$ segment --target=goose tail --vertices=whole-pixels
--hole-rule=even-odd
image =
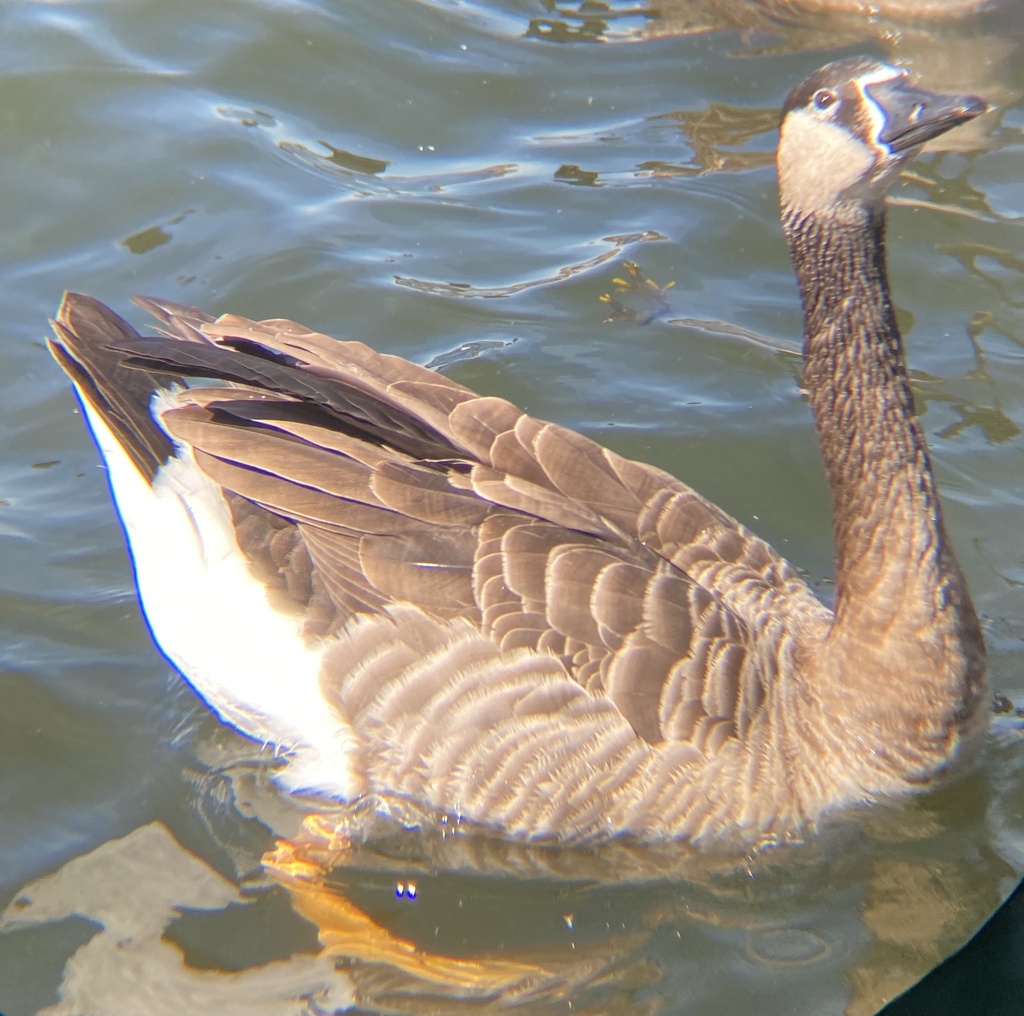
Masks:
[[[305,637],[302,617],[279,605],[240,548],[227,492],[199,468],[191,445],[173,440],[159,422],[161,414],[174,406],[184,385],[180,372],[132,368],[140,350],[168,341],[186,357],[190,349],[219,351],[203,335],[201,327],[213,319],[199,311],[166,302],[142,299],[136,302],[155,315],[166,340],[142,335],[106,306],[87,296],[67,293],[54,320],[49,350],[73,383],[90,430],[105,463],[108,483],[127,541],[143,614],[155,641],[166,657],[223,719],[250,736],[303,758],[288,779],[307,790],[323,770],[332,773],[331,793],[347,792],[355,785],[348,766],[350,731],[327,710],[318,683],[322,649]]]
[[[69,292],[64,295],[56,317],[52,320],[53,336],[46,340],[50,353],[71,379],[91,430],[105,458],[109,459],[107,446],[112,439],[150,485],[159,471],[175,453],[174,443],[155,419],[151,407],[156,394],[180,386],[180,380],[172,375],[130,368],[124,363],[132,348],[142,337],[131,325],[103,304],[86,295]],[[198,337],[178,335],[198,342]]]

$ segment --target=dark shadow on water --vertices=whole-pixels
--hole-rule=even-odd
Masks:
[[[966,1013],[983,1013],[987,1016],[1019,1016],[1024,1006],[1024,883],[1021,882],[999,910],[963,949],[941,964],[914,987],[884,1008],[878,1016],[959,1016]]]

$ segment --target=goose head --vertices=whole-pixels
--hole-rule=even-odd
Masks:
[[[834,62],[816,71],[791,91],[782,108],[778,157],[781,200],[784,212],[800,216],[825,214],[842,219],[862,208],[882,205],[885,191],[902,167],[926,142],[988,110],[988,103],[974,96],[937,94],[912,85],[908,71],[867,58],[855,57]]]

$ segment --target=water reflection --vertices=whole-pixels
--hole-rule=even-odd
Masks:
[[[394,276],[394,284],[420,292],[439,296],[488,299],[509,297],[534,288],[547,286],[559,281],[566,280],[614,260],[624,252],[620,237],[605,237],[602,242],[610,245],[606,249],[592,257],[576,263],[564,265],[551,273],[503,285],[486,287],[472,284],[468,282],[432,280],[398,275]]]
[[[213,727],[195,746],[209,765],[194,781],[200,801],[216,801],[208,830],[222,844],[222,835],[249,887],[283,886],[296,912],[315,926],[323,955],[345,963],[360,1005],[373,1011],[420,1013],[442,999],[481,1012],[515,1003],[534,1013],[560,1012],[571,999],[574,1011],[626,1013],[756,1011],[762,1014],[844,1012],[852,1016],[870,1015],[964,943],[1021,874],[1019,780],[993,781],[994,763],[926,798],[871,808],[800,847],[741,856],[714,856],[673,844],[643,847],[620,843],[568,850],[519,845],[446,827],[409,831],[405,814],[392,821],[369,801],[362,809],[304,810],[296,799],[283,800],[273,783],[273,763],[242,739]],[[1009,752],[1021,743],[1022,725],[1016,705],[1004,703],[1004,734],[987,749],[991,754]],[[232,812],[250,819],[250,840],[241,847]],[[994,821],[1001,829],[991,837],[1004,851],[979,841],[978,831]],[[257,827],[276,837],[255,867],[252,861],[264,840]],[[742,984],[734,985],[740,955],[746,955]]]
[[[845,830],[800,849],[747,857],[709,857],[672,846],[642,849],[620,844],[588,852],[519,847],[484,837],[383,835],[366,844],[338,837],[338,815],[309,815],[295,840],[282,840],[263,858],[267,872],[290,892],[296,909],[315,924],[325,953],[360,962],[349,966],[362,1005],[393,1009],[396,991],[410,1001],[424,996],[476,1001],[484,1011],[497,1001],[527,1003],[532,1013],[572,998],[576,1011],[658,1012],[690,1001],[687,1011],[702,1012],[700,985],[717,984],[712,1011],[722,1011],[721,982],[735,975],[735,949],[748,954],[749,992],[736,988],[737,1012],[845,1011],[853,1016],[872,1013],[969,937],[979,918],[1000,901],[993,872],[1015,879],[1017,870],[993,854],[979,857],[971,836],[950,828],[943,816],[945,802],[963,820],[965,798],[983,822],[989,794],[975,781],[915,807],[870,812],[864,819],[865,841]],[[793,1008],[796,982],[808,992],[808,1006]],[[514,902],[505,891],[508,874],[518,880]],[[984,870],[989,890],[977,892],[978,876]]]
[[[122,839],[114,839],[71,861],[51,875],[24,886],[0,917],[0,933],[10,934],[76,917],[95,923],[97,932],[67,959],[59,989],[59,1001],[41,1010],[38,1016],[180,1016],[199,1012],[222,1016],[285,1016],[346,1011],[353,1004],[351,981],[324,955],[297,955],[240,970],[224,971],[198,969],[186,961],[180,949],[165,938],[166,929],[187,909],[216,912],[245,901],[238,888],[186,850],[158,822],[141,827]]]
[[[209,1013],[282,1015],[341,1012],[355,1004],[367,1011],[416,1014],[431,1011],[487,1012],[516,1005],[533,1014],[574,1013],[831,1012],[868,1016],[957,948],[1000,900],[996,886],[1019,877],[1016,868],[976,843],[966,811],[982,823],[992,792],[977,778],[909,806],[870,810],[858,828],[829,831],[811,845],[745,857],[710,857],[674,845],[639,849],[620,843],[588,851],[521,847],[482,836],[405,832],[377,818],[366,841],[346,836],[366,823],[346,812],[302,812],[272,785],[273,762],[238,738],[216,735],[204,751],[218,766],[197,774],[194,785],[210,815],[209,834],[231,833],[205,849],[229,857],[237,874],[232,882],[186,848],[159,822],[103,844],[22,888],[0,918],[0,933],[10,936],[78,917],[95,924],[96,932],[67,957],[56,1001],[43,1016]],[[254,954],[261,907],[275,908],[267,923],[272,958]],[[238,812],[250,820],[249,842],[238,840]],[[286,897],[292,918],[279,909]]]
[[[211,721],[197,731],[191,792],[204,829],[202,854],[229,860],[230,879],[186,848],[162,825],[154,822],[98,847],[23,887],[0,918],[0,933],[10,937],[79,916],[97,925],[94,935],[67,955],[57,999],[44,1016],[112,1016],[191,1012],[291,1014],[339,1012],[354,1004],[367,1011],[412,1014],[457,1009],[477,1014],[515,1005],[532,1014],[565,1012],[644,1014],[661,1012],[790,1014],[832,1012],[868,1016],[968,939],[1019,875],[1019,866],[977,841],[990,813],[1005,824],[1020,786],[991,787],[980,773],[918,801],[874,808],[805,845],[748,856],[712,856],[673,844],[641,848],[618,842],[594,849],[531,848],[449,829],[408,831],[369,808],[324,812],[280,793],[273,781],[274,756]],[[1006,844],[1020,843],[1021,829],[1002,829]]]
[[[792,341],[774,339],[719,319],[677,318],[665,319],[671,307],[667,298],[669,291],[676,286],[675,279],[662,286],[645,275],[643,269],[634,262],[628,261],[623,263],[624,275],[612,279],[613,291],[604,293],[599,299],[608,306],[608,314],[605,323],[624,322],[646,326],[660,317],[669,325],[699,330],[714,337],[734,340],[797,360],[801,357],[800,345]]]
[[[997,26],[1000,13],[1013,10],[1009,0],[825,0],[650,0],[646,3],[544,0],[548,16],[531,18],[524,35],[553,42],[637,41],[654,37],[684,36],[726,31],[739,32],[746,56],[811,50],[830,51],[842,46],[867,47],[892,61],[911,65],[926,87],[981,95],[996,105],[1009,106],[1019,95],[1009,84],[1009,64],[1017,51],[1017,44]],[[980,147],[993,125],[981,120],[939,143],[966,151]]]
[[[559,43],[580,42],[598,42],[616,38],[636,37],[642,32],[649,21],[658,17],[657,13],[641,3],[616,3],[588,0],[581,2],[561,2],[557,0],[541,0],[546,15],[531,17],[525,33],[526,37]]]
[[[980,1012],[992,1015],[1016,1016],[1023,985],[1020,965],[1016,962],[1000,963],[1000,956],[1006,951],[1007,943],[1019,942],[1019,928],[1024,918],[1024,883],[1020,883],[1007,901],[965,949],[933,971],[922,983],[887,1007],[880,1016],[918,1016],[951,1013]]]
[[[778,111],[772,108],[758,109],[743,109],[711,101],[706,109],[667,113],[655,118],[677,122],[683,141],[690,146],[692,155],[689,164],[680,166],[670,162],[654,160],[643,163],[637,168],[656,176],[686,176],[718,171],[736,172],[774,164],[774,150],[766,144],[758,150],[745,149],[749,142],[760,135],[774,135],[778,125]]]

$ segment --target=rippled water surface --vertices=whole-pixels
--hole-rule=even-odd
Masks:
[[[5,314],[0,340],[0,690],[0,1009],[6,1014],[296,1013],[342,1011],[354,998],[372,1012],[481,1011],[517,1003],[528,1011],[871,1014],[965,941],[1012,889],[1024,867],[1023,758],[1011,715],[970,778],[908,805],[879,808],[810,845],[729,866],[671,851],[532,852],[392,837],[319,877],[274,844],[295,831],[303,812],[267,784],[273,756],[219,725],[150,644],[99,461],[65,382],[39,341],[65,287],[90,292],[122,310],[140,292],[258,317],[284,316],[403,355],[677,473],[774,543],[827,593],[831,562],[827,497],[798,373],[799,306],[777,220],[773,151],[777,108],[791,84],[828,59],[858,51],[905,60],[929,85],[981,92],[1000,108],[916,161],[895,193],[889,231],[894,293],[954,540],[988,629],[993,686],[1024,705],[1024,369],[1022,23],[1019,5],[949,22],[773,13],[769,3],[557,4],[550,0],[493,3],[95,0],[6,3],[0,16],[0,273]]]

